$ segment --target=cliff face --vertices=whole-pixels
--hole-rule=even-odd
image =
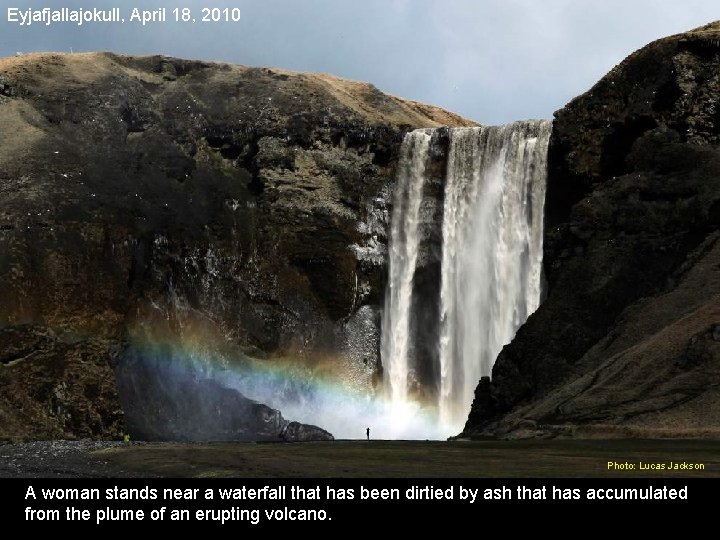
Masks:
[[[403,133],[411,128],[471,124],[445,111],[383,94],[370,85],[324,76],[154,57],[136,58],[107,54],[49,55],[24,56],[0,60],[0,309],[0,437],[116,436],[122,428],[122,413],[112,372],[132,373],[122,367],[136,356],[137,347],[192,357],[217,357],[224,365],[243,354],[266,360],[328,358],[370,386],[377,371],[377,307],[382,303],[385,226],[388,193]],[[124,383],[137,390],[145,382],[131,375]]]
[[[545,244],[546,300],[497,359],[491,381],[481,381],[465,430],[467,436],[496,435],[526,436],[595,433],[694,435],[720,430],[720,242],[720,103],[720,22],[693,31],[659,40],[631,55],[590,90],[556,113],[549,157]]]

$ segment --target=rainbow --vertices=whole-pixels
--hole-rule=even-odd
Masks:
[[[331,432],[337,438],[349,439],[364,438],[366,428],[370,426],[373,439],[443,439],[453,434],[438,424],[437,409],[414,402],[403,404],[388,401],[383,386],[375,387],[367,374],[355,372],[341,359],[318,356],[313,358],[281,357],[262,359],[245,354],[233,347],[224,346],[196,334],[184,333],[182,339],[162,332],[151,337],[146,331],[130,339],[129,346],[134,349],[134,356],[149,362],[164,362],[162,377],[191,377],[214,380],[224,387],[233,389],[253,400],[279,410],[288,420],[317,425]]]

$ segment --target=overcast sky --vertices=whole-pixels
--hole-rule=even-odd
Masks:
[[[439,105],[482,123],[499,123],[528,118],[549,118],[572,97],[585,91],[619,61],[649,41],[720,19],[720,3],[716,0],[198,0],[109,0],[105,1],[49,0],[0,0],[0,56],[21,52],[109,50],[122,53],[166,55],[308,71],[319,71],[373,83],[384,92]],[[144,27],[128,23],[77,27],[72,25],[18,27],[7,22],[8,7],[121,7],[127,19],[132,8],[148,9],[161,6],[192,7],[198,14],[201,7],[240,7],[242,15],[240,23],[216,24],[164,24]]]

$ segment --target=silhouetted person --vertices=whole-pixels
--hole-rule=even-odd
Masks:
[[[370,438],[370,427],[367,427],[366,432],[367,439],[369,442]]]

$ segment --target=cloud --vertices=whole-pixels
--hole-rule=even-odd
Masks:
[[[390,93],[443,106],[484,123],[500,123],[523,118],[548,118],[571,98],[584,91],[624,57],[651,40],[702,25],[717,17],[716,2],[707,0],[542,0],[366,0],[361,3],[353,0],[157,0],[153,5],[173,7],[241,7],[241,23],[180,25],[173,23],[144,27],[129,24],[79,28],[72,26],[18,28],[5,22],[7,7],[16,7],[15,0],[0,0],[0,55],[43,50],[70,51],[105,50],[135,54],[161,54],[255,65],[270,65],[299,70],[327,72],[372,83]],[[28,0],[22,7],[78,7],[84,4],[78,0]],[[93,7],[121,7],[127,11],[129,3],[123,0],[93,1]]]

